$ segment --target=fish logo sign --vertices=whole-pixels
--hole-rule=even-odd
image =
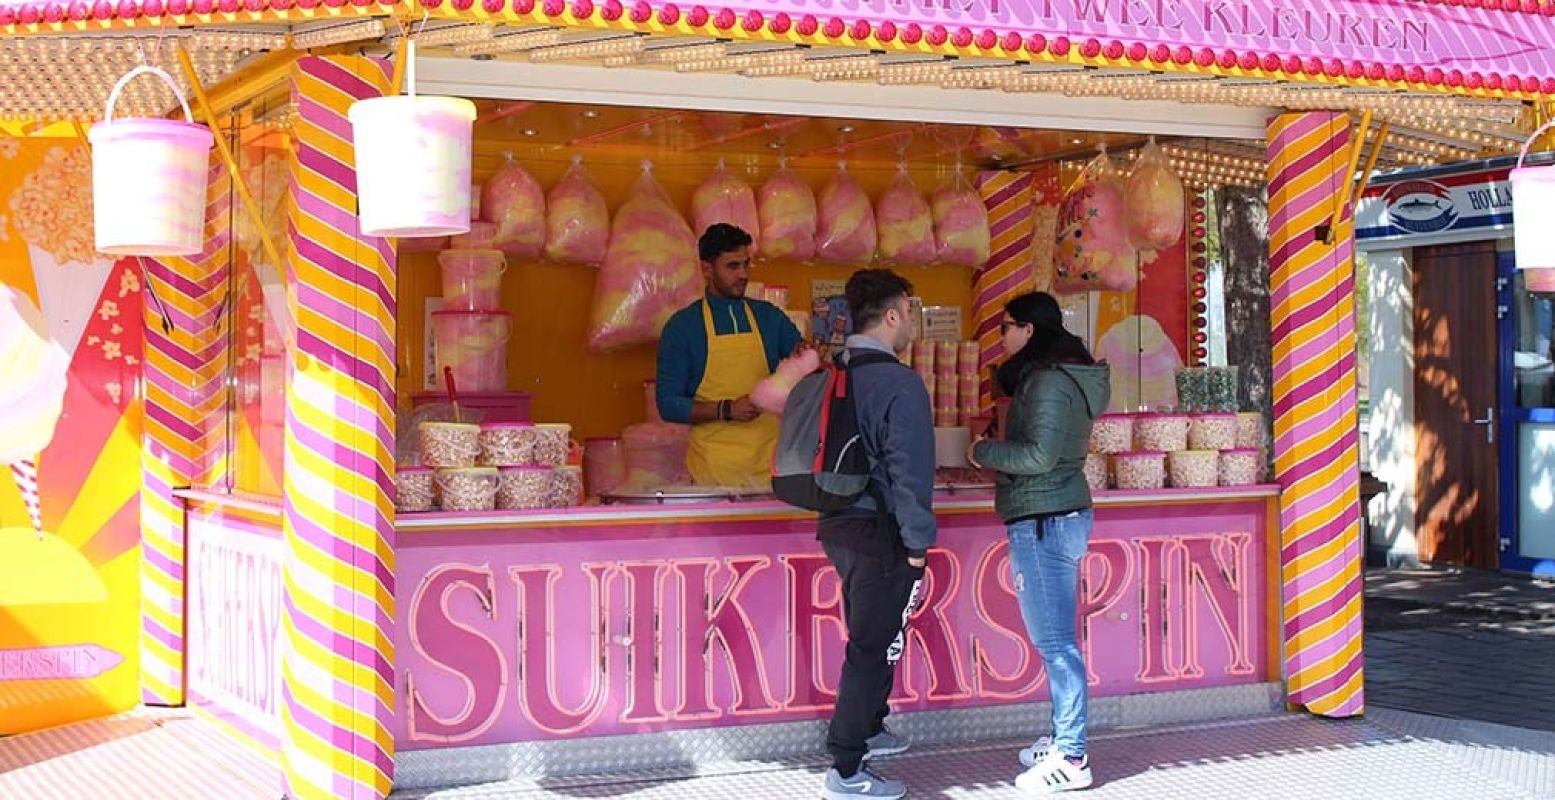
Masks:
[[[1446,230],[1454,226],[1459,220],[1459,214],[1448,188],[1434,181],[1422,180],[1409,180],[1390,186],[1384,196],[1386,218],[1389,224],[1400,232],[1416,234],[1427,234]]]

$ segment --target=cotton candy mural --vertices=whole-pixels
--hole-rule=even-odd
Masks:
[[[76,139],[48,137],[9,138],[0,133],[0,433],[0,459],[10,480],[0,480],[0,736],[128,709],[137,698],[139,605],[138,505],[141,415],[139,384],[143,284],[135,260],[101,258],[92,251],[90,160],[84,143]]]
[[[1106,358],[1114,367],[1112,411],[1129,411],[1176,405],[1174,369],[1184,365],[1188,350],[1187,243],[1183,237],[1163,249],[1141,254],[1137,288],[1130,291],[1100,291],[1090,287],[1082,288],[1058,275],[1061,247],[1052,245],[1062,224],[1061,205],[1068,176],[1061,176],[1055,167],[1037,172],[1035,206],[1034,284],[1039,288],[1053,287],[1066,310],[1066,324],[1089,343],[1099,358]]]

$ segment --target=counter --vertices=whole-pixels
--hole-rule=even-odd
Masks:
[[[815,540],[814,516],[775,502],[586,508],[560,512],[498,512],[402,515],[397,524],[396,745],[399,751],[811,720],[829,717],[844,640],[836,575]],[[1097,497],[1097,522],[1080,594],[1081,639],[1095,697],[1258,683],[1277,679],[1277,486],[1198,491],[1110,492]],[[913,619],[894,697],[897,711],[924,711],[1031,702],[1048,697],[1041,663],[1029,647],[1009,576],[1007,541],[989,496],[940,498],[940,545],[929,556],[927,599]]]
[[[815,539],[814,516],[774,501],[650,507],[594,507],[557,511],[405,514],[397,520],[394,649],[396,749],[402,762],[440,749],[635,734],[708,732],[753,724],[820,720],[829,717],[844,640],[837,579]],[[1097,525],[1084,568],[1079,615],[1093,698],[1258,684],[1278,680],[1277,486],[1225,489],[1103,493],[1097,497]],[[185,490],[189,550],[188,681],[191,706],[265,751],[278,749],[284,553],[279,504]],[[991,708],[1047,699],[1042,663],[1029,647],[1011,583],[1005,534],[986,495],[939,498],[940,545],[930,553],[926,601],[913,618],[892,704],[898,712]],[[488,758],[465,750],[468,765]]]

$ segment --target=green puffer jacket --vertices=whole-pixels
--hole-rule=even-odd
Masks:
[[[1091,496],[1083,472],[1093,420],[1107,408],[1110,397],[1110,369],[1106,364],[1091,366],[1069,365],[1033,369],[1024,377],[1009,408],[1003,441],[984,440],[975,447],[973,456],[984,467],[997,472],[996,511],[1004,521],[1091,507]]]

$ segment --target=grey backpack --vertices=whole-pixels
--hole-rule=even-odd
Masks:
[[[773,464],[772,487],[777,498],[796,507],[821,512],[839,511],[850,506],[869,489],[872,461],[861,436],[854,400],[852,370],[869,364],[882,363],[901,364],[893,357],[881,352],[864,351],[848,356],[845,365],[828,364],[802,379],[792,390],[785,403]]]

